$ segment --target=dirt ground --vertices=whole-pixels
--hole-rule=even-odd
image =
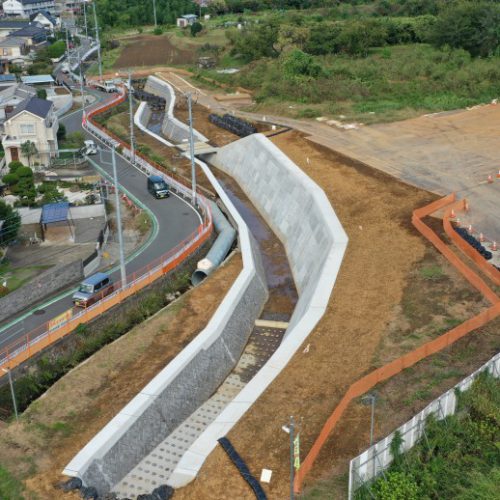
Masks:
[[[139,35],[127,39],[120,55],[114,65],[115,69],[143,66],[148,66],[178,64],[184,65],[193,63],[196,59],[196,52],[188,47],[182,49],[172,44],[170,40],[169,36],[143,35]]]
[[[64,478],[59,474],[71,458],[183,348],[202,330],[242,268],[241,256],[237,253],[200,286],[192,290],[112,344],[108,345],[60,380],[26,410],[18,424],[14,422],[4,426],[0,435],[0,463],[18,477],[25,477],[27,486],[26,498],[48,499],[61,498],[80,498],[76,495],[64,494],[54,486]]]
[[[264,467],[273,470],[272,482],[264,487],[270,499],[282,499],[288,496],[289,466],[289,452],[287,436],[281,429],[292,414],[299,423],[303,456],[310,448],[325,421],[350,384],[377,366],[445,331],[453,324],[472,315],[484,306],[483,298],[469,286],[411,226],[411,211],[436,199],[434,195],[402,183],[384,174],[360,165],[346,163],[329,150],[317,146],[302,138],[298,132],[289,132],[274,137],[273,141],[316,182],[325,190],[350,239],[341,269],[327,311],[317,327],[307,340],[308,349],[299,351],[286,368],[228,436],[257,478]],[[178,499],[216,499],[253,498],[252,492],[221,449],[217,448],[208,459],[196,481],[175,493]],[[354,407],[342,421],[342,439],[332,440],[313,470],[309,483],[332,472],[345,473],[348,460],[362,447],[366,447],[369,411],[363,406]],[[389,420],[384,412],[383,416],[393,427],[400,414]],[[406,407],[411,412],[414,404],[423,402],[417,398]],[[434,288],[440,279],[439,292]],[[328,494],[322,498],[338,498]],[[445,378],[444,385],[452,380]]]

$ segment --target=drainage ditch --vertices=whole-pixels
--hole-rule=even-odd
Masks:
[[[250,336],[242,356],[233,370],[215,393],[180,425],[112,489],[118,496],[131,498],[140,494],[148,493],[160,485],[168,482],[169,477],[184,454],[204,430],[214,421],[227,405],[258,372],[280,345],[289,320],[294,310],[298,297],[297,292],[285,250],[281,242],[260,215],[239,186],[232,178],[212,166],[213,172],[245,222],[256,241],[260,251],[269,291],[269,298]]]

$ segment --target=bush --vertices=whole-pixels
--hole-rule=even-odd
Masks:
[[[57,133],[57,137],[58,141],[64,141],[66,138],[66,128],[64,124],[60,123],[59,122],[59,127]]]
[[[196,37],[197,34],[203,30],[203,28],[202,24],[198,22],[195,22],[191,25],[190,30],[191,36]]]
[[[33,178],[33,172],[31,168],[26,166],[22,166],[16,170],[16,175],[20,178],[18,179],[27,178]]]
[[[42,89],[37,89],[37,97],[41,99],[46,99],[47,97],[47,93],[45,89],[41,88]]]
[[[48,47],[47,51],[50,58],[54,59],[58,59],[60,57],[65,53],[66,49],[66,45],[64,41],[63,40],[59,40]]]
[[[294,49],[285,56],[282,63],[285,79],[294,80],[298,78],[316,78],[322,75],[323,73],[321,66],[317,63],[311,55],[305,53],[298,49]]]
[[[0,220],[4,220],[4,223],[0,231],[0,243],[4,245],[8,244],[16,239],[21,225],[21,218],[18,212],[9,205],[2,200],[0,200]]]
[[[10,173],[14,173],[16,172],[18,168],[23,167],[24,165],[21,161],[15,160],[11,162],[10,161],[8,168],[9,166],[9,171]]]
[[[10,173],[3,176],[2,180],[7,186],[11,186],[15,184],[19,181],[19,177],[14,173]]]
[[[161,26],[157,26],[153,31],[153,34],[156,35],[162,35],[163,33],[163,28]]]

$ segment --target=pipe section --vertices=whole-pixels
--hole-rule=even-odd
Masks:
[[[236,231],[231,225],[218,207],[216,203],[208,200],[212,214],[213,223],[218,236],[216,240],[204,259],[200,260],[197,265],[197,268],[192,275],[191,282],[195,287],[199,284],[215,270],[222,262],[228,253],[236,237]]]

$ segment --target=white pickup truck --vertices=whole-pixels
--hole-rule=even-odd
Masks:
[[[93,86],[98,89],[108,93],[118,92],[118,88],[112,80],[106,80],[108,81],[100,82],[93,82]]]

